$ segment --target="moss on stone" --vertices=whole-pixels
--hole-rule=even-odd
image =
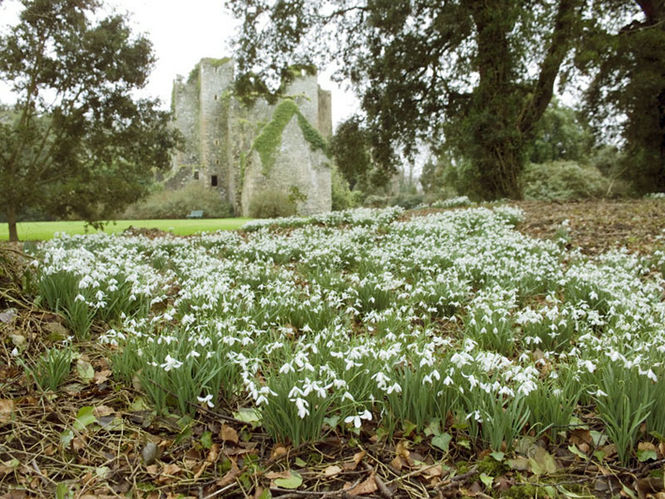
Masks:
[[[273,113],[271,121],[262,128],[259,134],[253,143],[252,150],[257,151],[261,159],[263,173],[267,176],[275,161],[277,151],[281,144],[283,131],[294,116],[297,116],[298,124],[303,134],[303,136],[313,150],[320,150],[327,154],[327,143],[321,135],[307,120],[300,111],[296,103],[290,99],[283,99],[276,107]]]

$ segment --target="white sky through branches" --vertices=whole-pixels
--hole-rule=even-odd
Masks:
[[[178,73],[186,77],[200,59],[204,57],[220,58],[231,55],[230,41],[237,23],[224,8],[224,0],[105,0],[105,5],[110,10],[114,8],[121,13],[127,13],[132,27],[135,32],[145,33],[152,42],[158,60],[148,83],[141,95],[161,98],[165,108],[169,107],[173,80]],[[358,103],[351,93],[345,91],[321,73],[319,80],[322,87],[333,91],[333,120],[334,126],[354,113],[358,108]],[[3,32],[18,20],[18,16],[21,6],[19,0],[5,0],[0,7],[0,28]],[[0,81],[0,102],[7,103],[13,101],[9,86]]]

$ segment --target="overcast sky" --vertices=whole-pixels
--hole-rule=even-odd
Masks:
[[[105,0],[105,4],[114,7],[121,13],[128,13],[132,27],[138,32],[144,33],[151,39],[157,59],[157,63],[145,91],[147,95],[160,98],[164,102],[165,108],[169,106],[173,79],[178,74],[187,76],[196,63],[203,57],[219,58],[231,55],[230,40],[236,25],[233,18],[223,7],[224,0]],[[322,87],[333,91],[333,121],[335,125],[352,114],[357,108],[357,102],[350,93],[345,92],[322,74],[318,81]],[[4,27],[15,22],[20,6],[17,0],[5,0],[0,7],[0,26]],[[7,88],[0,85],[0,100],[6,102],[10,99]]]

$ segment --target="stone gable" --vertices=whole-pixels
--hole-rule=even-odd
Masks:
[[[245,105],[231,95],[233,79],[233,65],[231,59],[201,59],[186,81],[180,76],[174,82],[172,105],[174,124],[185,137],[185,148],[172,156],[172,171],[166,182],[167,187],[175,188],[192,181],[197,181],[218,191],[221,199],[230,203],[237,214],[247,215],[252,198],[272,190],[299,197],[298,212],[302,214],[320,213],[331,210],[331,174],[330,161],[326,155],[327,142],[332,132],[330,92],[320,89],[315,76],[303,75],[295,79],[287,89],[285,98],[273,105],[260,98],[251,106]]]

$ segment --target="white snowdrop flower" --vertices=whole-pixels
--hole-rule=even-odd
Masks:
[[[345,391],[345,392],[342,396],[342,400],[347,400],[347,399],[353,402],[355,400],[352,394],[347,391]]]
[[[164,370],[168,372],[172,369],[176,369],[182,366],[183,363],[174,358],[171,357],[170,354],[167,354],[165,361],[160,367],[164,369]]]
[[[590,360],[586,360],[584,361],[579,361],[579,365],[580,365],[587,369],[589,373],[593,373],[596,369],[596,365],[591,361]]]
[[[370,378],[372,379],[376,382],[378,387],[381,389],[385,388],[390,380],[391,379],[387,376],[386,376],[381,370],[374,375]]]
[[[198,351],[194,350],[193,350],[189,352],[186,357],[187,359],[192,358],[197,358],[201,356],[201,355]]]
[[[401,387],[398,383],[394,383],[393,385],[387,387],[386,392],[388,394],[394,393],[392,392],[400,393],[402,392],[402,388]]]
[[[75,296],[75,301],[85,302],[86,300],[84,296],[80,294],[77,294],[76,298]]]
[[[311,413],[308,409],[309,405],[307,401],[304,399],[300,398],[296,398],[295,401],[296,406],[298,410],[298,416],[302,419],[303,419]]]
[[[354,427],[358,429],[362,424],[362,420],[372,420],[372,415],[367,409],[361,413],[354,416],[349,416],[344,419],[344,422],[348,424],[353,423]]]
[[[19,355],[20,352],[19,351],[17,347],[14,347],[12,351],[10,352],[11,356],[15,357]]]
[[[332,383],[335,389],[339,390],[343,388],[346,388],[348,385],[346,381],[342,379],[339,379],[335,378]]]
[[[287,374],[291,372],[295,372],[295,370],[292,365],[291,363],[287,362],[279,369],[279,373],[283,374]]]
[[[466,418],[467,420],[472,418],[476,421],[480,423],[484,422],[483,421],[479,410],[476,410],[469,414],[468,414]]]
[[[201,403],[206,403],[209,408],[213,408],[214,407],[214,403],[212,402],[213,394],[209,394],[204,397],[197,397],[197,400]]]
[[[588,392],[590,395],[598,397],[606,397],[608,396],[607,393],[606,393],[599,388],[597,391],[593,392]]]
[[[610,350],[609,352],[606,352],[606,355],[614,362],[615,362],[621,358],[623,358],[623,357],[618,351],[614,350]]]
[[[518,388],[518,393],[524,396],[526,396],[532,392],[533,391],[537,389],[537,385],[533,380],[529,379],[522,381]]]
[[[471,375],[467,376],[465,376],[468,381],[471,388],[478,386],[479,382],[472,373]]]
[[[294,399],[302,396],[305,395],[302,390],[299,387],[295,386],[293,386],[288,395],[289,399]]]
[[[501,395],[506,395],[510,397],[514,397],[514,392],[510,387],[504,386],[498,390],[498,394]]]
[[[654,382],[657,382],[658,380],[657,376],[656,375],[651,368],[646,371],[644,371],[640,369],[639,371],[641,375],[645,375]]]
[[[445,376],[447,377],[443,380],[443,384],[447,386],[449,386],[453,383],[453,379],[449,376]]]

